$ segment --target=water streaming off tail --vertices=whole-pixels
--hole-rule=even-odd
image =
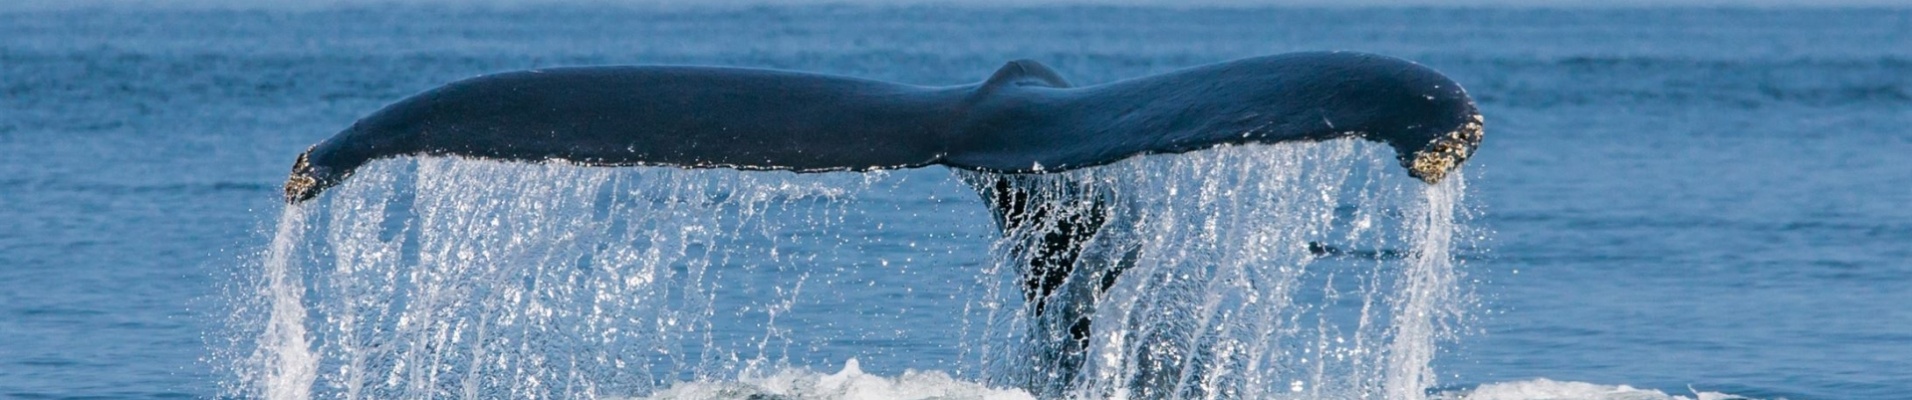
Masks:
[[[316,376],[315,365],[317,360],[311,349],[306,324],[307,313],[303,301],[304,290],[302,281],[294,268],[294,247],[301,238],[304,230],[305,208],[294,206],[284,211],[277,225],[277,230],[262,262],[261,278],[263,286],[256,293],[265,304],[266,321],[248,364],[255,368],[247,378],[263,382],[264,397],[279,399],[309,399],[309,392],[303,389],[311,386]]]
[[[807,398],[854,397],[838,392],[788,388],[795,382],[830,382],[833,376],[799,374],[805,355],[853,354],[884,343],[881,332],[845,333],[833,322],[802,325],[801,315],[858,318],[859,309],[803,309],[823,295],[882,305],[881,287],[852,284],[858,272],[904,265],[938,269],[961,278],[883,294],[933,297],[946,308],[894,314],[892,325],[931,325],[950,334],[947,342],[903,348],[940,361],[925,366],[962,381],[1027,389],[1042,396],[1154,398],[1415,398],[1435,382],[1427,366],[1464,306],[1451,258],[1460,181],[1429,187],[1404,178],[1385,148],[1353,140],[1302,145],[1234,147],[1177,156],[1159,156],[1031,179],[1058,210],[1100,206],[1110,214],[1107,225],[1085,244],[1079,270],[1055,297],[1070,306],[1036,317],[1021,288],[1027,253],[1016,249],[1043,227],[1023,227],[998,241],[975,195],[944,206],[885,174],[800,174],[657,168],[613,169],[432,159],[378,162],[312,204],[288,209],[260,269],[259,290],[236,302],[263,304],[260,327],[241,327],[252,350],[230,390],[248,398],[562,398],[643,396],[672,386],[675,398],[743,398],[755,393]],[[1071,351],[1068,321],[1091,312],[1096,317],[1084,348]],[[687,381],[756,389],[686,390]],[[1081,354],[1079,368],[1054,368],[1072,352]],[[1120,269],[1121,277],[1104,285],[1089,276]],[[961,232],[902,237],[898,230]],[[953,179],[932,184],[947,189],[960,185]],[[919,373],[894,382],[924,382]]]
[[[1463,188],[1458,176],[1434,187],[1404,178],[1385,148],[1361,142],[1337,141],[1310,145],[1233,147],[1171,157],[1151,157],[1105,167],[1042,177],[1048,191],[1072,195],[1047,198],[1050,209],[1088,208],[1087,197],[1111,204],[1108,223],[1086,246],[1076,272],[1055,296],[1078,307],[1039,315],[1027,306],[990,319],[995,342],[1007,347],[978,352],[996,382],[1074,398],[1420,398],[1436,382],[1429,368],[1438,340],[1449,337],[1465,305],[1450,252],[1456,232],[1455,213]],[[1035,226],[1014,231],[998,245],[996,273],[1011,281],[1018,265],[1030,265],[1021,244],[1051,227]],[[1069,322],[1091,312],[1095,319],[1081,361],[1068,361]],[[1020,301],[1014,284],[1002,284],[985,305]],[[1114,283],[1098,281],[1096,271],[1123,271]]]

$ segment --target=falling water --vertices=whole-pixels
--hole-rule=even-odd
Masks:
[[[318,359],[311,351],[306,326],[306,312],[303,302],[304,288],[293,267],[293,247],[303,235],[305,208],[294,205],[283,211],[276,233],[263,260],[264,287],[257,293],[268,303],[268,317],[251,364],[257,368],[254,379],[262,380],[263,397],[275,399],[309,399],[308,389],[316,378],[315,365]]]
[[[235,300],[270,305],[263,326],[237,329],[257,338],[236,342],[255,347],[231,390],[240,396],[273,398],[610,397],[671,393],[673,398],[742,398],[752,394],[842,399],[840,392],[787,388],[795,382],[855,382],[860,370],[822,376],[782,364],[800,332],[778,327],[779,317],[800,306],[807,282],[832,280],[827,268],[871,264],[858,245],[871,239],[842,229],[872,216],[857,199],[887,179],[883,174],[800,174],[657,168],[612,169],[430,158],[377,162],[316,202],[288,208],[264,257],[257,297]],[[1108,226],[1084,247],[1084,270],[1122,268],[1124,273],[1105,290],[1081,283],[1059,296],[1067,301],[1093,298],[1094,325],[1080,374],[1043,375],[1050,358],[1028,356],[1056,350],[1058,312],[1037,318],[1021,293],[1018,242],[1037,232],[1011,232],[988,252],[945,251],[942,256],[973,271],[975,290],[955,289],[949,313],[959,315],[959,359],[949,370],[913,373],[890,382],[973,381],[972,386],[1020,387],[1084,398],[1420,398],[1436,382],[1428,364],[1467,306],[1452,257],[1463,185],[1457,175],[1441,185],[1425,186],[1402,175],[1385,146],[1347,140],[1311,144],[1232,147],[1175,156],[1154,156],[1037,178],[1039,188],[1081,194],[1046,206],[1065,209],[1101,202],[1111,211]],[[738,276],[774,276],[772,288],[740,288],[731,282]],[[750,309],[756,324],[732,323],[733,309]],[[704,383],[727,389],[696,390]]]
[[[1064,327],[1073,315],[1036,317],[1030,306],[992,317],[994,341],[1009,347],[978,352],[998,384],[1037,388],[1047,396],[1064,389],[1072,398],[1342,398],[1415,399],[1436,383],[1429,367],[1439,340],[1449,337],[1465,305],[1451,252],[1456,231],[1455,210],[1464,187],[1458,176],[1434,187],[1404,179],[1381,147],[1351,140],[1307,145],[1234,147],[1172,157],[1151,157],[1106,167],[1047,176],[1044,184],[1071,187],[1051,190],[1084,193],[1116,205],[1109,224],[1086,249],[1080,268],[1127,268],[1095,305],[1092,340],[1080,375],[1054,376],[1070,369],[1053,359],[1018,355],[1053,353],[1055,344],[1068,342]],[[1029,260],[1016,252],[1019,232],[998,244],[997,279],[1010,282]],[[1063,302],[1096,296],[1092,282],[1064,283]],[[1016,303],[1020,294],[1010,283],[984,303]],[[1053,209],[1085,208],[1079,194],[1043,206]]]

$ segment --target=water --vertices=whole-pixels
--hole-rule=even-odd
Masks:
[[[265,310],[242,310],[233,327],[253,357],[235,362],[234,395],[265,398],[586,397],[639,395],[688,381],[725,382],[801,372],[802,367],[886,349],[897,354],[869,359],[908,367],[931,366],[977,386],[1026,388],[1043,397],[1189,397],[1268,398],[1291,393],[1308,397],[1416,397],[1433,382],[1426,366],[1456,307],[1450,249],[1460,180],[1428,188],[1395,171],[1386,146],[1342,141],[1312,145],[1234,147],[1191,155],[1149,158],[1043,178],[1039,193],[1095,192],[1115,213],[1083,258],[1133,264],[1096,307],[1097,323],[1080,376],[1055,374],[1070,367],[1035,354],[1055,354],[1073,317],[1059,302],[1035,322],[1019,288],[1025,258],[1012,249],[1021,239],[971,241],[973,248],[938,251],[913,241],[904,250],[879,246],[897,222],[923,223],[922,186],[951,184],[949,179],[846,173],[818,175],[655,168],[611,169],[434,159],[373,166],[320,202],[288,208],[261,265],[257,294],[240,295],[235,303],[271,305]],[[900,348],[879,342],[901,329],[821,307],[805,290],[859,291],[833,281],[885,270],[892,256],[900,263],[935,266],[932,281],[899,283],[925,291],[900,297],[950,302],[920,318],[942,321],[960,335]],[[1399,265],[1371,260],[1316,260],[1305,244],[1322,241],[1363,247],[1412,246],[1414,256]],[[1099,279],[1080,275],[1060,296],[1084,298]],[[1061,199],[1038,206],[1054,210],[1089,208],[1089,202]],[[1041,235],[1054,228],[1033,225],[1008,236]],[[917,348],[954,350],[958,357],[942,358]]]
[[[445,255],[463,247],[509,258],[543,257],[546,250],[512,249],[509,238],[454,228],[452,208],[415,207],[431,193],[377,192],[449,184],[484,173],[647,188],[623,171],[512,169],[507,173],[456,163],[392,165],[385,186],[366,180],[355,197],[335,192],[328,207],[282,217],[275,193],[293,154],[386,102],[447,81],[484,72],[571,64],[686,63],[790,68],[926,84],[978,81],[1007,59],[1036,58],[1084,85],[1252,55],[1315,49],[1365,50],[1419,60],[1468,85],[1489,121],[1487,142],[1469,168],[1462,215],[1475,215],[1452,246],[1462,280],[1428,304],[1465,304],[1454,339],[1384,364],[1427,369],[1376,371],[1379,382],[1430,381],[1444,395],[1473,389],[1483,398],[1610,397],[1902,398],[1912,383],[1912,245],[1912,170],[1900,160],[1912,147],[1912,13],[1904,10],[1546,9],[1318,9],[1172,10],[1123,7],[974,8],[825,6],[700,10],[558,7],[527,9],[350,8],[289,11],[196,11],[137,9],[0,13],[0,206],[0,360],[0,397],[211,397],[270,381],[340,393],[338,361],[313,363],[314,369],[254,369],[297,354],[247,352],[265,326],[281,326],[265,310],[293,300],[308,307],[306,335],[397,321],[341,318],[388,286],[337,286],[333,274],[377,275],[379,269],[317,269],[311,259],[380,265],[451,266],[419,259],[380,264],[383,248],[324,249],[323,243],[375,243],[353,235],[436,235]],[[728,388],[779,393],[893,384],[913,391],[1013,396],[983,388],[988,351],[959,345],[1019,331],[970,306],[991,296],[1017,301],[1014,291],[989,293],[993,227],[974,195],[941,170],[868,177],[682,176],[696,185],[791,183],[760,215],[816,221],[677,235],[752,239],[786,234],[815,256],[751,268],[706,266],[699,285],[620,298],[672,298],[675,305],[620,304],[612,309],[652,321],[676,311],[707,324],[694,333],[623,335],[693,344],[658,349],[738,358],[664,360],[645,368],[549,368],[647,388],[713,371],[748,371],[758,359],[788,361],[683,390]],[[454,271],[406,269],[472,291],[533,272],[557,279],[576,269]],[[439,225],[354,226],[335,211],[351,198],[373,207],[382,196],[413,199],[377,220]],[[467,313],[518,305],[495,294],[440,297],[441,309]],[[551,227],[598,214],[553,209],[514,214]],[[294,243],[284,276],[267,267],[275,238]],[[547,253],[574,256],[602,250],[546,235]],[[346,340],[312,344],[318,360],[350,360]],[[495,200],[563,186],[479,188]],[[750,212],[679,213],[678,227]],[[1281,334],[1269,343],[1300,346],[1322,334]],[[552,321],[589,320],[584,310],[552,309]],[[718,284],[745,276],[760,278],[733,292]],[[427,354],[422,349],[386,348],[378,354]],[[364,365],[387,365],[396,357],[367,357]],[[555,350],[594,344],[579,341],[551,344]]]

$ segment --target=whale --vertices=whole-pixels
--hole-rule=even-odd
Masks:
[[[1034,318],[1032,336],[1056,339],[1022,386],[1051,396],[1067,390],[1067,378],[1082,367],[1095,301],[1133,261],[1119,245],[1090,249],[1114,215],[1104,191],[1088,185],[1055,184],[1056,173],[1107,164],[1142,155],[1185,153],[1218,147],[1358,138],[1388,145],[1407,175],[1431,185],[1440,182],[1473,155],[1482,140],[1484,120],[1463,86],[1432,69],[1403,59],[1357,52],[1302,52],[1241,59],[1095,85],[1074,86],[1055,71],[1032,60],[1011,60],[982,82],[952,86],[923,86],[813,73],[747,68],[691,66],[590,66],[504,72],[457,81],[398,100],[298,154],[283,191],[288,204],[304,203],[348,179],[359,167],[379,159],[410,156],[443,157],[607,167],[647,166],[808,172],[861,171],[939,166],[960,170],[959,177],[977,191],[1023,266],[1023,292]]]
[[[1434,70],[1403,59],[1356,52],[1304,52],[1241,59],[1091,86],[1074,87],[1053,70],[1031,60],[1010,61],[982,83],[931,87],[821,74],[749,68],[682,66],[603,66],[555,68],[497,73],[458,81],[398,100],[299,154],[284,189],[288,203],[303,202],[348,179],[358,167],[378,159],[405,156],[445,156],[523,162],[565,162],[589,166],[661,166],[807,172],[861,171],[932,166],[1001,174],[1039,174],[1097,166],[1147,154],[1180,153],[1227,145],[1327,140],[1354,137],[1389,144],[1410,176],[1434,184],[1472,155],[1481,140],[1483,119],[1463,87]]]

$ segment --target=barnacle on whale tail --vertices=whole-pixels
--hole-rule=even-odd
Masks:
[[[1476,113],[1471,120],[1455,130],[1432,140],[1421,149],[1402,159],[1402,163],[1409,171],[1410,175],[1429,184],[1437,184],[1469,158],[1482,140],[1484,119]]]
[[[295,204],[315,197],[322,190],[320,178],[315,174],[309,158],[313,149],[309,148],[297,157],[284,187],[284,195],[288,204]]]

